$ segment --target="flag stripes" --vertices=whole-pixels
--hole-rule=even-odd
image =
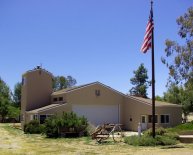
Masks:
[[[145,53],[152,47],[152,34],[154,26],[153,22],[153,18],[152,9],[150,12],[150,17],[147,25],[145,34],[143,43],[141,49],[142,52]]]

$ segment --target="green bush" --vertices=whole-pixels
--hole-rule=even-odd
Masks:
[[[84,117],[78,117],[75,113],[71,112],[66,112],[68,113],[63,113],[63,115],[61,116],[54,116],[47,119],[46,118],[45,125],[45,132],[44,132],[47,136],[48,137],[59,137],[61,132],[68,133],[77,133],[77,135],[80,135],[86,133],[86,129],[88,125],[88,122],[86,118]]]
[[[59,135],[59,126],[60,118],[56,116],[52,116],[52,117],[46,119],[44,124],[45,128],[44,127],[44,132],[47,136],[48,137],[58,137]]]
[[[168,137],[169,136],[159,136],[159,135],[154,138],[150,136],[144,135],[140,137],[139,136],[135,136],[125,137],[124,142],[130,145],[139,146],[149,146],[164,145],[162,146],[169,145],[175,145],[177,143],[176,139]]]
[[[33,120],[28,123],[24,125],[24,133],[37,134],[39,134],[43,132],[44,130],[44,125],[41,125],[38,120]]]
[[[156,128],[155,133],[157,135],[164,135],[167,131],[167,130],[161,127],[160,128]],[[143,132],[144,135],[152,136],[152,129],[151,128]]]
[[[152,130],[150,129],[144,132],[142,136],[141,137],[137,136],[135,136],[125,137],[124,141],[126,142],[124,143],[130,144],[128,145],[141,146],[153,146],[160,145],[164,146],[167,145],[175,145],[177,143],[178,135],[175,133],[168,132],[166,129],[162,128],[157,128],[156,131],[156,135],[154,139],[152,136]]]
[[[178,126],[171,128],[166,129],[171,132],[182,133],[182,132],[191,131],[193,130],[193,121],[188,123],[178,125]]]
[[[125,137],[124,139],[125,143],[130,144],[128,145],[141,146],[155,146],[156,144],[156,140],[153,138],[149,136],[141,136],[141,137],[134,135],[136,136]]]
[[[161,146],[169,145],[173,145],[177,144],[177,140],[175,138],[167,136],[161,136],[159,135],[155,137],[156,141],[156,145],[163,145]]]

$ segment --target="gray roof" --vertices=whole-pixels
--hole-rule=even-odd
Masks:
[[[36,113],[40,112],[51,109],[59,107],[65,104],[51,104],[40,108],[29,111],[26,112],[29,113]]]
[[[181,107],[181,105],[174,104],[166,102],[159,101],[155,101],[155,106],[158,107],[166,107],[164,106],[173,107]],[[127,96],[130,98],[144,103],[150,105],[152,105],[152,99],[145,98],[133,96]]]

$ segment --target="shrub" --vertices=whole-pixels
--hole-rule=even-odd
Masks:
[[[125,137],[124,141],[126,141],[124,142],[130,145],[139,146],[155,146],[156,144],[156,140],[153,138],[149,136],[141,136],[141,137],[134,135],[136,136]]]
[[[33,120],[28,123],[24,125],[24,133],[37,134],[39,134],[43,132],[44,130],[44,125],[41,125],[38,120]]]
[[[46,119],[44,124],[45,126],[44,133],[45,133],[47,137],[58,137],[59,135],[59,131],[58,133],[59,129],[59,125],[58,125],[60,121],[58,117],[57,116],[53,116],[51,117],[47,119]]]
[[[75,113],[71,112],[66,112],[68,113],[63,113],[63,115],[61,116],[54,116],[47,119],[46,118],[45,125],[45,133],[47,136],[48,137],[59,137],[60,135],[60,133],[78,133],[75,135],[84,135],[85,132],[86,134],[86,129],[88,125],[88,122],[86,118],[84,117],[78,117]]]
[[[160,128],[156,128],[155,133],[157,135],[164,135],[167,131],[167,130],[161,127]],[[144,135],[152,136],[152,129],[151,128],[143,132]]]
[[[154,138],[150,136],[144,135],[140,137],[139,136],[135,136],[125,137],[124,142],[130,145],[139,146],[149,146],[164,145],[162,146],[169,145],[173,145],[177,143],[176,139],[165,136],[159,136],[159,135]]]
[[[166,129],[162,128],[157,128],[156,131],[156,137],[154,138],[152,137],[152,133],[151,129],[148,130],[144,132],[144,133],[141,137],[137,136],[125,137],[124,142],[125,140],[125,143],[136,146],[149,146],[164,145],[162,146],[169,145],[175,145],[177,143],[178,135],[175,133],[168,132]]]
[[[159,136],[159,135],[155,137],[156,141],[156,145],[164,145],[162,146],[169,145],[175,145],[177,142],[175,138],[167,136]]]

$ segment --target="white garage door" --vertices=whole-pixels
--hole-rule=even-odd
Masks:
[[[85,116],[88,120],[90,122],[95,125],[97,125],[107,123],[119,123],[119,105],[73,105],[72,108],[73,112],[74,112],[79,116]]]

